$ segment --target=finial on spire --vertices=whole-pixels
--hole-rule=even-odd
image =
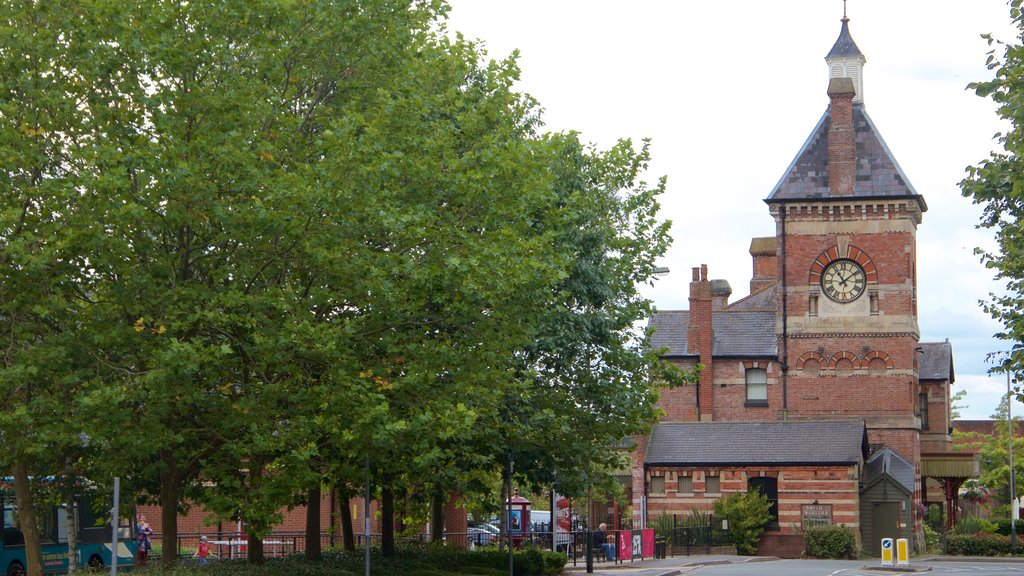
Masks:
[[[843,0],[843,21],[848,20],[847,15],[847,0]]]

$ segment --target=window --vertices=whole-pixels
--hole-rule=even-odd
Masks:
[[[665,478],[662,476],[654,476],[650,478],[649,493],[652,494],[665,494]]]
[[[812,294],[809,296],[808,309],[809,316],[818,316],[818,294]]]
[[[929,429],[928,397],[928,393],[921,393],[919,396],[919,405],[921,424],[920,431],[928,431]]]
[[[678,476],[678,482],[677,493],[693,493],[693,488],[692,477],[686,476]]]
[[[777,528],[779,526],[778,521],[778,492],[777,479],[769,477],[753,477],[748,479],[748,492],[758,492],[766,497],[771,505],[769,511],[771,517],[768,526]]]
[[[746,370],[745,376],[746,380],[747,406],[768,406],[767,387],[767,374],[765,369],[761,368],[751,368]]]
[[[712,476],[708,475],[710,476],[705,476],[705,493],[711,493],[713,494],[721,492],[720,485],[720,477],[716,475]]]

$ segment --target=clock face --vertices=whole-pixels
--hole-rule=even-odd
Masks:
[[[821,277],[821,285],[823,293],[830,299],[839,303],[846,303],[854,301],[864,292],[866,285],[865,273],[862,267],[852,260],[840,259],[832,262],[823,270]]]

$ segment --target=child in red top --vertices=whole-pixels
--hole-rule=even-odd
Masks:
[[[196,553],[194,554],[198,557],[200,566],[204,566],[208,564],[209,549],[209,545],[207,536],[201,536]]]

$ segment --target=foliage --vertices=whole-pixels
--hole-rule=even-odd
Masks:
[[[995,534],[1010,535],[1011,531],[1011,522],[1008,518],[994,519],[995,527]],[[1024,536],[1024,519],[1017,519],[1015,528],[1017,536]]]
[[[496,501],[494,481],[511,457],[517,482],[533,488],[554,483],[570,497],[612,482],[607,472],[621,466],[620,440],[646,431],[656,417],[657,387],[690,383],[695,376],[662,363],[634,327],[652,311],[640,290],[669,244],[669,224],[657,217],[664,179],[647,184],[648,143],[619,142],[606,151],[584,144],[575,133],[542,134],[538,103],[513,89],[519,73],[514,57],[489,62],[481,45],[446,33],[442,0],[376,0],[366,3],[245,1],[169,3],[158,0],[98,0],[48,5],[2,0],[0,87],[0,319],[7,343],[0,367],[0,466],[20,465],[35,476],[125,477],[123,491],[161,502],[164,539],[175,539],[177,511],[191,501],[208,509],[210,522],[242,516],[255,540],[313,486],[357,490],[368,454],[374,497],[393,493],[398,509],[418,523],[445,493]]]
[[[960,556],[998,556],[1009,555],[1011,551],[1010,540],[1008,536],[984,533],[974,534],[966,534],[950,533],[947,538],[946,554]],[[1024,549],[1019,544],[1017,549]],[[1022,537],[1018,537],[1019,542]]]
[[[997,527],[995,523],[986,519],[970,516],[961,517],[953,527],[952,534],[995,534]]]
[[[656,538],[671,538],[674,525],[674,517],[663,511],[654,517],[651,522],[650,525],[655,531]]]
[[[997,106],[997,114],[1009,124],[1009,130],[995,135],[1002,151],[992,152],[987,159],[967,168],[967,176],[960,184],[963,195],[982,207],[980,227],[993,231],[998,249],[992,250],[975,248],[986,268],[994,271],[996,279],[1005,281],[1006,291],[999,294],[992,294],[989,300],[982,303],[984,310],[1002,324],[1002,329],[994,336],[1010,345],[1009,357],[1002,364],[1011,368],[1018,382],[1022,381],[1021,371],[1024,366],[1024,336],[1024,243],[1020,240],[1024,227],[1024,115],[1024,92],[1021,81],[1024,64],[1024,51],[1021,44],[1024,39],[1024,20],[1020,0],[1010,0],[1010,18],[1017,30],[1017,37],[1011,41],[1004,41],[985,35],[991,48],[987,58],[987,65],[994,77],[989,80],[974,82],[969,85],[978,96],[991,99]]]
[[[969,407],[970,406],[964,403],[967,395],[967,391],[964,387],[953,394],[950,399],[950,416],[951,420],[959,420],[961,417],[961,411]]]
[[[715,515],[728,518],[730,538],[740,555],[756,555],[758,544],[765,527],[771,519],[770,511],[771,505],[765,496],[756,491],[748,493],[734,493],[715,501],[714,506]]]
[[[944,553],[944,533],[933,528],[930,522],[923,523],[923,532],[925,540],[925,547],[927,552],[936,553]]]
[[[831,525],[812,527],[805,531],[806,549],[808,556],[815,558],[842,559],[851,559],[856,557],[856,539],[853,531],[844,526]]]

